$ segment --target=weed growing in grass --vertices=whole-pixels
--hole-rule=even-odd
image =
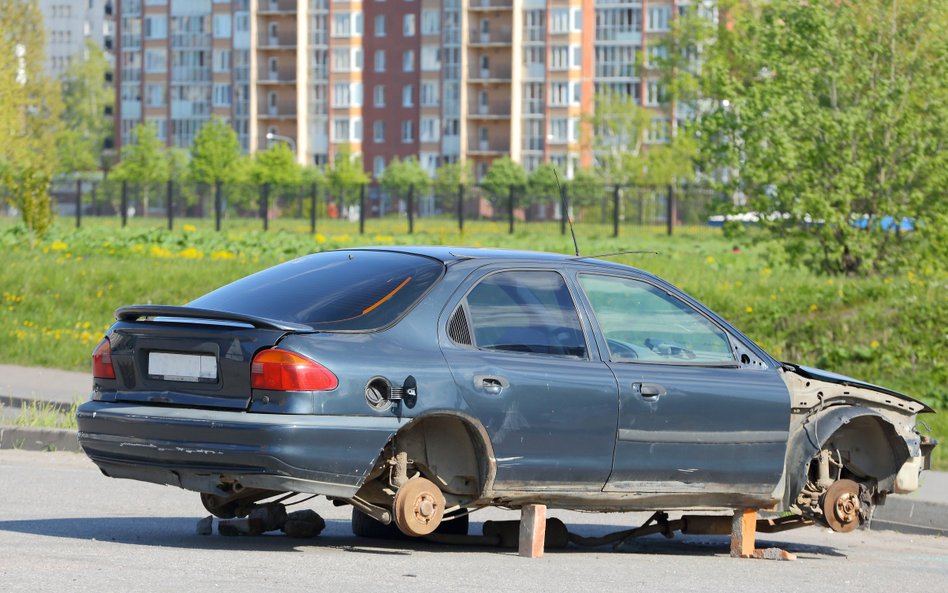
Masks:
[[[28,404],[24,403],[21,407],[19,413],[14,419],[14,425],[21,427],[40,428],[77,429],[76,412],[79,402],[75,402],[66,410],[56,403],[35,401]]]

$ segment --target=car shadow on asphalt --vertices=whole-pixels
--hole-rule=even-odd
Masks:
[[[354,553],[384,555],[409,555],[415,552],[439,553],[466,550],[481,553],[516,554],[516,549],[491,546],[449,544],[409,539],[388,540],[358,538],[352,535],[349,520],[327,519],[324,531],[318,537],[305,539],[288,537],[278,531],[256,536],[221,536],[216,531],[211,535],[198,535],[195,528],[199,517],[157,517],[97,517],[29,519],[0,521],[0,531],[79,540],[112,542],[125,544],[190,549],[295,552],[317,547],[335,548]],[[667,539],[660,535],[652,535],[630,540],[616,546],[583,547],[571,545],[564,549],[547,549],[548,554],[597,553],[606,552],[679,556],[715,556],[729,554],[729,538],[725,536],[676,535],[674,539]],[[833,547],[757,538],[757,548],[780,548],[806,559],[817,559],[821,557],[842,557],[846,556]],[[587,536],[598,536],[624,527],[615,526],[571,524],[569,531]],[[471,522],[471,534],[481,534],[483,523]]]

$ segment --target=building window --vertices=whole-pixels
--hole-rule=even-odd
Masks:
[[[362,35],[362,20],[363,16],[361,11],[353,12],[338,12],[333,15],[332,26],[332,37],[349,37]]]
[[[374,53],[374,72],[385,72],[385,59],[386,55],[385,50],[376,50]]]
[[[414,61],[414,50],[408,50],[403,53],[403,72],[413,72],[415,68]]]
[[[422,82],[420,88],[421,92],[420,101],[422,107],[437,107],[439,103],[438,82]]]
[[[217,50],[214,54],[213,65],[214,63],[213,70],[216,73],[228,73],[231,69],[231,50]]]
[[[413,37],[415,34],[415,14],[404,14],[403,17],[403,35],[406,37]]]
[[[647,21],[646,23],[647,31],[668,31],[671,14],[671,5],[659,5],[661,6],[649,7],[648,10]]]
[[[334,107],[346,107],[350,106],[350,87],[348,83],[337,83],[333,85],[333,93],[332,102]]]
[[[569,124],[567,118],[551,118],[550,123],[549,141],[552,143],[566,143],[569,136]]]
[[[333,123],[333,140],[337,142],[348,142],[350,139],[350,122],[348,118],[334,118]]]
[[[232,102],[232,87],[228,84],[215,84],[214,86],[213,103],[215,107],[230,107]]]
[[[145,67],[144,65],[145,72],[153,72],[155,73],[167,71],[167,49],[149,49],[145,51]]]
[[[232,37],[231,26],[231,14],[217,14],[213,16],[213,37],[219,39],[226,39]]]
[[[162,84],[145,84],[145,105],[148,107],[161,107],[165,106],[165,86]]]
[[[386,25],[385,15],[376,15],[374,21],[374,32],[376,37],[385,37],[386,33],[385,29]]]
[[[437,118],[431,118],[427,117],[421,119],[420,126],[420,140],[423,142],[436,142],[439,138],[439,127]]]
[[[438,35],[440,32],[440,11],[436,10],[422,10],[422,35]]]
[[[403,88],[402,99],[402,103],[403,107],[414,107],[413,89],[413,85],[405,85]]]
[[[402,143],[410,143],[414,141],[414,122],[411,120],[407,120],[402,122]]]
[[[555,45],[550,48],[551,60],[550,70],[567,70],[569,67],[570,48],[566,45]]]
[[[422,47],[421,54],[421,71],[439,71],[441,68],[441,51],[439,46],[435,45],[426,45]]]
[[[154,16],[148,16],[144,18],[144,39],[165,39],[167,36],[167,17],[164,15],[156,15]]]
[[[384,85],[376,85],[373,90],[373,105],[376,107],[385,107],[385,89]]]
[[[383,175],[385,167],[385,160],[383,156],[375,156],[373,160],[373,176],[377,179]]]
[[[384,121],[376,120],[373,124],[373,141],[376,143],[384,143],[385,139],[385,126]]]
[[[556,8],[551,10],[551,27],[550,29],[552,34],[559,34],[568,33],[570,30],[570,16],[568,8]]]

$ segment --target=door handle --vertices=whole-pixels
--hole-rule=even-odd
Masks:
[[[633,383],[633,390],[637,392],[641,397],[651,399],[656,399],[661,396],[666,394],[667,390],[660,384],[654,383]]]
[[[475,388],[479,389],[490,395],[499,395],[505,387],[509,387],[509,382],[504,378],[499,376],[477,375],[474,378],[474,384]]]

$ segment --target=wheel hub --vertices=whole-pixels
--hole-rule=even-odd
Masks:
[[[824,495],[821,506],[828,526],[835,531],[845,533],[855,530],[861,523],[860,515],[861,505],[859,499],[859,485],[853,480],[838,480],[832,484]]]
[[[407,535],[416,537],[431,534],[441,522],[445,506],[444,497],[439,488],[431,481],[420,477],[409,479],[397,492],[394,501],[394,514],[395,522],[399,529]]]

